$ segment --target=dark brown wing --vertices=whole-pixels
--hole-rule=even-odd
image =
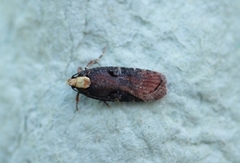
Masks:
[[[133,75],[126,77],[128,81],[128,84],[121,89],[143,100],[144,101],[151,101],[159,99],[166,95],[167,91],[166,84],[166,80],[165,76],[157,72],[153,71],[139,69],[135,69],[134,71],[134,75]]]
[[[159,99],[163,97],[167,92],[166,84],[166,80],[165,76],[157,72],[148,70],[130,68],[120,67],[99,67],[97,68],[89,69],[82,72],[78,75],[84,76],[88,76],[91,80],[91,84],[89,88],[85,89],[78,89],[79,92],[86,95],[86,96],[100,100],[107,101],[118,101],[122,102],[135,101],[133,102],[142,101],[151,101]]]

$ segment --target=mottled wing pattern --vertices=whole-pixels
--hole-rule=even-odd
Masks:
[[[134,96],[135,96],[143,100],[144,101],[151,101],[159,99],[166,95],[167,90],[166,87],[166,80],[165,76],[157,72],[153,71],[139,69],[135,69],[133,75],[126,76],[127,81],[128,80],[127,85],[122,88],[124,91],[128,92]]]

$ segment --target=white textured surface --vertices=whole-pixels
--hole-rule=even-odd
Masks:
[[[156,1],[135,0],[89,1],[85,0],[59,1],[47,1],[1,0],[0,5],[0,90],[0,162],[7,162],[14,163],[18,162],[51,163],[59,162],[84,163],[90,162],[101,163],[133,162],[146,163],[156,162],[160,163],[173,162],[210,162],[240,162],[240,42],[239,1],[216,0],[210,1]],[[89,60],[97,58],[106,44],[108,48],[106,54],[100,61],[101,66],[117,66],[145,68],[162,72],[168,79],[168,95],[161,100],[153,103],[135,104],[121,104],[111,103],[111,108],[107,108],[105,104],[82,96],[80,104],[80,113],[75,113],[75,93],[64,82],[76,72],[78,66],[84,67]]]

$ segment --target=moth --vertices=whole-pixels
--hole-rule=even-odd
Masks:
[[[90,61],[84,70],[78,67],[78,72],[71,77],[71,78],[67,80],[67,84],[72,87],[73,90],[77,92],[76,99],[76,108],[78,111],[78,107],[79,95],[82,94],[88,97],[98,100],[102,101],[105,103],[109,101],[114,102],[147,102],[157,100],[162,98],[167,94],[167,90],[166,83],[167,85],[166,77],[162,74],[158,72],[154,71],[136,68],[116,67],[104,67],[88,68],[92,65],[98,62],[99,59],[103,56],[104,52],[98,59]]]

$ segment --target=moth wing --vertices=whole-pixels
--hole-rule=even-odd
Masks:
[[[136,75],[128,76],[128,86],[124,88],[123,89],[127,92],[131,93],[132,95],[137,97],[143,100],[144,101],[150,101],[159,99],[166,95],[167,90],[166,87],[166,79],[164,75],[160,73],[152,71],[147,70],[143,70],[137,69],[134,74]]]

